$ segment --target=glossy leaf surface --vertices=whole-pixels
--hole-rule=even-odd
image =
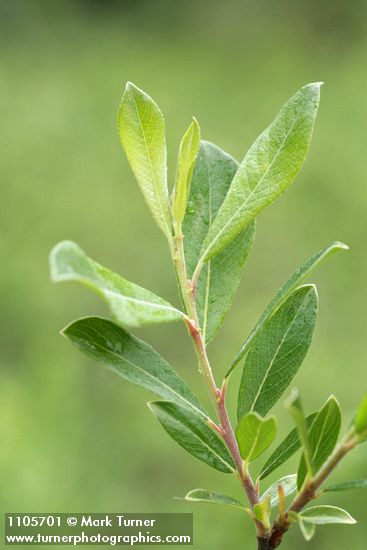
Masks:
[[[183,225],[185,255],[188,273],[191,278],[199,260],[201,247],[213,220],[225,197],[233,177],[236,172],[238,164],[234,159],[219,148],[208,142],[202,141],[192,179],[188,206]],[[255,224],[251,223],[234,241],[219,254],[205,265],[201,271],[198,281],[195,297],[200,325],[206,343],[212,340],[220,327],[230,307],[241,277],[245,263],[253,242],[255,230]]]
[[[310,346],[315,326],[318,302],[316,288],[312,285],[306,285],[294,291],[274,315],[266,322],[254,341],[246,358],[240,388],[238,402],[238,419],[250,411],[255,411],[264,416],[277,402],[293,379],[303,361]]]
[[[63,330],[63,334],[76,346],[90,357],[104,364],[126,380],[153,392],[159,396],[174,402],[206,416],[204,410],[187,385],[172,368],[152,347],[109,320],[98,317],[87,317],[74,321]]]
[[[227,449],[222,440],[209,426],[203,415],[175,403],[166,401],[155,401],[148,404],[150,408],[168,434],[181,446],[188,452],[208,465],[219,471],[226,473],[233,473],[235,468]]]
[[[205,489],[194,489],[188,493],[184,498],[186,500],[196,502],[204,502],[208,503],[226,505],[239,508],[245,510],[247,509],[242,503],[235,499],[229,496],[209,491]]]
[[[226,375],[228,376],[245,355],[249,348],[252,341],[261,330],[267,320],[271,317],[290,295],[301,283],[318,265],[318,264],[338,251],[344,250],[348,250],[348,246],[339,242],[334,242],[313,255],[304,262],[301,265],[291,276],[279,290],[263,312],[258,321],[233,361]]]

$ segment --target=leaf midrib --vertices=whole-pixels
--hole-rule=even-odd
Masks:
[[[93,346],[98,348],[103,351],[107,354],[114,356],[130,365],[146,375],[152,379],[159,382],[161,385],[170,390],[170,392],[179,397],[179,399],[183,401],[189,405],[193,409],[207,420],[209,420],[209,418],[204,412],[199,409],[184,397],[158,378],[153,376],[152,374],[145,370],[141,367],[115,352],[112,351],[100,344],[93,343]],[[101,335],[96,328],[92,327],[87,327],[94,332],[99,336]]]
[[[209,250],[212,249],[215,243],[233,220],[246,206],[248,202],[261,184],[264,179],[272,167],[275,161],[279,155],[291,131],[301,115],[300,112],[295,118],[290,127],[287,133],[278,150],[268,167],[259,181],[252,191],[250,193],[241,207],[236,210],[236,211],[217,234],[215,238],[211,242],[208,246],[204,253],[202,254],[201,258],[205,259],[206,256]],[[239,169],[242,167],[240,165]],[[235,174],[234,178],[237,176]]]
[[[259,424],[258,428],[256,430],[256,435],[253,443],[246,459],[244,460],[249,463],[256,448],[256,446],[258,442],[260,434],[262,428],[262,424]]]
[[[233,466],[231,465],[226,461],[207,443],[194,431],[190,428],[185,425],[183,421],[175,417],[173,417],[176,422],[182,426],[187,430],[208,449],[209,449],[216,458],[220,458],[218,459],[233,472],[234,470]],[[172,415],[171,415],[165,411],[164,411],[168,416],[172,417]]]
[[[176,313],[183,317],[183,313],[181,312],[173,306],[152,302],[128,296],[119,291],[107,288],[103,281],[100,286],[96,283],[92,282],[92,280],[85,277],[80,276],[76,275],[71,277],[67,276],[62,276],[62,280],[68,280],[79,281],[87,286],[92,287],[103,295],[104,294],[111,295],[119,299],[134,302],[139,304],[148,306],[153,308],[162,309]]]
[[[203,315],[203,339],[205,343],[206,337],[209,305],[209,300],[211,277],[211,263],[209,260],[207,267],[207,275],[205,289],[205,299]],[[205,155],[205,162],[207,174],[208,182],[208,192],[209,214],[209,230],[207,234],[209,233],[212,223],[212,185],[211,174],[209,168],[207,155]]]
[[[135,93],[132,89],[132,96],[134,105],[139,123],[145,146],[147,152],[147,156],[151,173],[154,188],[156,195],[158,199],[159,209],[161,213],[163,222],[170,235],[169,225],[167,222],[165,209],[163,207],[161,195],[159,191],[159,187],[158,185],[150,154],[150,148],[148,147],[146,138],[141,119],[135,96]]]

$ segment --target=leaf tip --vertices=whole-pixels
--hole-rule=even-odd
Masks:
[[[147,94],[141,89],[133,83],[131,81],[127,81],[125,87],[124,93],[121,102],[119,111],[121,114],[121,109],[122,107],[125,103],[125,101],[128,101],[128,97],[132,95],[135,96],[146,96]]]
[[[63,240],[56,244],[51,250],[49,256],[50,278],[52,282],[59,282],[63,280],[62,276],[60,274],[58,267],[58,255],[61,251],[67,247],[71,248],[75,248],[78,246],[73,241],[67,240]]]
[[[133,83],[131,81],[127,81],[125,87],[125,91],[138,90],[137,86]]]
[[[69,338],[69,332],[71,331],[71,327],[75,324],[75,321],[73,321],[69,323],[63,328],[59,331],[60,335],[66,338]]]
[[[334,394],[331,394],[328,399],[327,402],[327,403],[331,403],[332,402],[334,404],[340,409],[340,405],[338,400]]]
[[[319,91],[320,89],[324,84],[324,82],[322,81],[317,81],[319,82],[314,82],[306,84],[304,87],[304,88],[313,89],[311,90]]]
[[[335,241],[332,245],[333,248],[342,250],[346,250],[346,251],[350,250],[350,247],[346,244],[342,242],[339,241]]]
[[[156,413],[162,404],[168,403],[168,401],[160,400],[153,400],[147,402],[147,405],[150,411],[156,416]]]

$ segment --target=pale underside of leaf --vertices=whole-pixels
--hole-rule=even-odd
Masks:
[[[184,500],[195,502],[202,502],[216,504],[226,505],[239,508],[243,510],[247,510],[247,508],[239,501],[229,496],[218,493],[212,492],[205,489],[194,489],[189,492],[184,498]]]
[[[229,191],[203,244],[201,255],[201,261],[206,261],[218,253],[262,210],[284,192],[293,181],[301,168],[305,159],[309,145],[318,108],[320,92],[320,83],[314,83],[305,86],[286,103],[274,121],[256,140],[241,163],[232,183]]]
[[[167,433],[181,446],[188,452],[197,458],[215,469],[224,473],[234,473],[235,467],[226,447],[216,432],[211,429],[202,414],[198,414],[192,410],[188,410],[188,408],[168,401],[156,401],[148,403],[149,407],[157,418]]]
[[[247,411],[255,411],[264,416],[278,400],[291,382],[298,370],[310,346],[315,326],[318,302],[317,294],[314,285],[306,285],[293,292],[290,296],[271,318],[266,322],[254,341],[246,358],[240,388],[238,403],[238,418],[242,417]]]
[[[163,299],[151,292],[135,284],[128,281],[89,258],[78,245],[70,241],[63,241],[54,247],[50,255],[51,279],[56,282],[65,281],[77,281],[98,293],[108,304],[117,322],[127,326],[138,326],[175,321],[183,318],[184,314]]]
[[[303,536],[306,541],[310,541],[313,537],[315,534],[316,530],[316,526],[315,524],[304,521],[301,520],[303,519],[299,519],[298,522],[300,529],[301,532]]]
[[[279,498],[278,487],[281,486],[283,490],[284,497],[289,496],[295,492],[297,488],[297,474],[290,474],[292,475],[285,476],[278,480],[267,489],[262,495],[261,500],[265,498],[270,495],[270,503],[271,507],[277,506],[279,502]]]
[[[202,416],[207,420],[207,416],[202,406],[186,384],[173,369],[151,346],[140,340],[116,324],[109,320],[98,317],[86,317],[73,322],[64,329],[62,333],[76,346],[90,357],[104,364],[127,381],[140,386],[164,398],[179,404]]]
[[[144,92],[132,84],[128,82],[120,106],[118,120],[120,139],[131,167],[147,203],[158,225],[169,239],[171,235],[171,225],[169,209],[169,202],[167,184],[167,169],[165,131],[164,118],[156,103]]]
[[[355,524],[356,520],[346,511],[338,507],[327,505],[320,506],[315,506],[307,509],[303,511],[299,514],[299,518],[304,522],[313,523],[314,525],[329,524],[335,524],[339,523],[344,524]]]
[[[342,250],[348,250],[348,246],[339,242],[334,242],[329,245],[312,256],[305,261],[301,265],[278,291],[275,296],[267,306],[253,329],[238,353],[232,362],[226,374],[226,378],[239,363],[249,349],[251,342],[260,331],[264,325],[274,314],[290,295],[301,283],[317,266],[321,262],[337,251]]]

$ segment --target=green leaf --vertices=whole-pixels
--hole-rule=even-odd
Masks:
[[[334,242],[329,245],[309,258],[298,268],[278,291],[275,296],[267,306],[253,329],[237,355],[234,359],[226,374],[226,378],[243,358],[247,352],[252,341],[262,328],[267,320],[271,317],[290,295],[299,285],[315,268],[318,264],[339,250],[348,250],[348,246],[339,242]]]
[[[320,83],[313,83],[305,86],[287,102],[273,122],[257,139],[251,147],[241,164],[233,180],[229,191],[203,244],[201,256],[202,261],[206,261],[221,251],[249,223],[268,205],[281,195],[294,180],[303,165],[308,149],[319,104],[320,88]]]
[[[118,125],[121,143],[146,201],[160,229],[170,238],[171,234],[171,227],[167,181],[165,127],[163,115],[155,102],[144,92],[128,81],[120,106],[118,117]]]
[[[301,442],[298,433],[297,428],[294,428],[286,437],[275,450],[269,458],[261,470],[259,479],[264,479],[285,462],[298,451],[301,446]],[[317,413],[313,413],[306,418],[306,426],[309,428]]]
[[[196,119],[193,117],[193,121],[184,135],[180,144],[176,176],[176,181],[173,196],[173,214],[175,223],[177,227],[180,227],[184,217],[188,200],[192,175],[195,163],[200,146],[200,128]]]
[[[51,252],[50,259],[51,279],[56,282],[65,281],[78,281],[98,293],[108,304],[117,322],[123,325],[132,326],[139,326],[174,321],[183,318],[183,314],[166,301],[141,287],[124,279],[115,273],[105,268],[88,257],[78,245],[70,241],[63,241],[56,245]]]
[[[235,469],[232,459],[225,445],[218,435],[209,426],[203,415],[178,404],[167,401],[155,401],[147,404],[157,418],[167,433],[181,446],[188,452],[200,460],[217,470],[226,473],[233,473]]]
[[[367,393],[362,400],[359,406],[355,417],[354,424],[355,430],[358,435],[359,442],[365,441],[367,437]]]
[[[285,498],[295,492],[297,488],[297,474],[293,474],[284,477],[278,480],[267,489],[262,496],[261,499],[262,500],[270,495],[270,506],[273,507],[278,505],[279,501],[278,488],[280,484],[283,489]]]
[[[342,509],[334,506],[323,505],[321,506],[315,506],[307,509],[303,511],[299,514],[299,518],[305,522],[311,523],[315,525],[326,524],[355,524],[356,521],[349,513]]]
[[[191,278],[198,262],[202,245],[212,222],[224,199],[239,164],[233,158],[216,146],[208,142],[202,141],[191,183],[191,187],[188,205],[183,225],[185,255],[188,273]],[[243,269],[254,239],[255,223],[253,222],[237,236],[231,244],[204,266],[200,273],[195,296],[200,326],[206,343],[210,342],[220,327],[230,307],[241,277]]]
[[[309,474],[311,477],[314,472],[312,457],[312,452],[308,436],[308,427],[304,416],[302,404],[297,390],[294,389],[285,404],[292,416],[296,425],[296,427],[301,445],[303,450],[303,455],[306,467]],[[316,413],[314,420],[317,416]]]
[[[184,498],[184,500],[196,502],[203,502],[217,504],[227,505],[239,508],[245,510],[247,510],[243,504],[237,500],[229,496],[209,491],[205,489],[194,489],[189,492]]]
[[[179,404],[207,417],[204,410],[187,385],[164,359],[150,346],[129,333],[111,321],[98,317],[87,317],[75,321],[66,327],[62,332],[71,342],[90,357],[104,364],[127,381],[140,386],[151,391],[159,396]]]
[[[255,413],[249,413],[242,418],[238,425],[236,432],[236,437],[238,442],[240,453],[246,464],[248,464],[261,455],[272,443],[276,435],[276,422],[275,417],[271,417],[266,420]]]
[[[299,368],[310,346],[315,326],[318,302],[317,292],[314,285],[305,285],[294,291],[270,319],[266,323],[253,341],[245,362],[239,393],[238,406],[238,418],[249,411],[255,411],[264,416],[279,399],[293,379]]]
[[[322,490],[325,492],[335,492],[352,490],[359,489],[367,489],[367,479],[362,479],[358,480],[353,480],[336,484],[329,486]]]
[[[317,473],[326,460],[332,452],[336,444],[340,430],[341,424],[341,416],[340,407],[335,397],[331,396],[323,407],[318,413],[311,426],[308,432],[308,438],[310,449],[310,454],[313,473]],[[299,490],[306,479],[307,471],[305,460],[303,455],[300,462],[297,483]]]
[[[316,531],[316,527],[315,524],[302,521],[303,520],[299,519],[298,522],[301,532],[306,541],[310,541],[313,537]]]
[[[270,530],[270,513],[271,509],[270,502],[270,495],[268,495],[260,502],[255,504],[253,508],[253,513],[256,519],[261,522],[266,530]]]

